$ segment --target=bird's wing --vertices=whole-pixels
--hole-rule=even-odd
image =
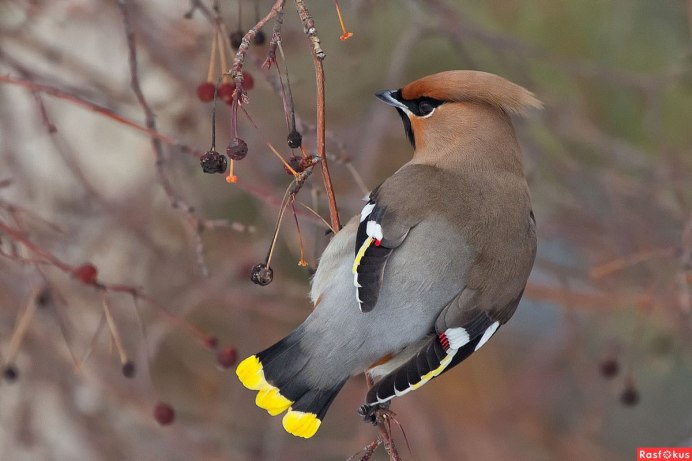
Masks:
[[[420,198],[425,192],[418,190],[412,190],[415,184],[431,184],[436,173],[435,168],[421,165],[407,165],[370,193],[366,204],[361,211],[360,220],[356,235],[355,252],[352,269],[359,307],[362,312],[370,312],[375,306],[378,299],[387,262],[392,252],[404,242],[411,228],[421,222],[429,211],[426,200]]]
[[[512,315],[518,304],[521,297],[521,293],[512,301],[496,310],[484,308],[478,304],[478,293],[474,290],[466,288],[443,309],[436,321],[434,334],[404,363],[379,381],[370,389],[366,400],[368,405],[381,404],[395,397],[403,395],[420,387],[438,375],[460,363],[485,344],[503,323]]]

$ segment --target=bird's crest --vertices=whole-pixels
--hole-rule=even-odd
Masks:
[[[531,108],[542,108],[542,103],[531,92],[522,87],[496,75],[480,71],[462,70],[442,72],[424,77],[408,84],[401,89],[401,96],[407,100],[415,100],[422,97],[427,97],[448,102],[474,101],[486,103],[499,108],[509,113],[520,114]]]

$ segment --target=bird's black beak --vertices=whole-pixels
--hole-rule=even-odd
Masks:
[[[381,90],[383,91],[376,92],[375,96],[387,104],[396,108],[403,110],[408,111],[408,108],[400,101],[396,98],[396,94],[400,90]]]

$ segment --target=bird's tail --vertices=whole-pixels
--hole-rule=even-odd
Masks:
[[[300,327],[288,336],[269,348],[242,361],[236,368],[236,374],[243,385],[249,389],[258,391],[255,402],[261,408],[265,409],[271,416],[276,416],[288,410],[283,419],[283,426],[286,431],[295,436],[310,438],[316,433],[330,405],[346,380],[339,382],[328,388],[313,388],[301,373],[307,366],[310,358],[299,345],[304,330]]]

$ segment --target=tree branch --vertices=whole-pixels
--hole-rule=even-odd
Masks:
[[[329,171],[325,145],[325,86],[323,61],[326,56],[325,52],[322,50],[313,19],[307,8],[302,0],[295,0],[298,13],[304,27],[304,31],[308,37],[311,44],[313,63],[315,71],[317,99],[316,130],[316,145],[317,153],[320,159],[322,174],[329,205],[330,219],[332,228],[338,231],[341,227],[336,200]]]

